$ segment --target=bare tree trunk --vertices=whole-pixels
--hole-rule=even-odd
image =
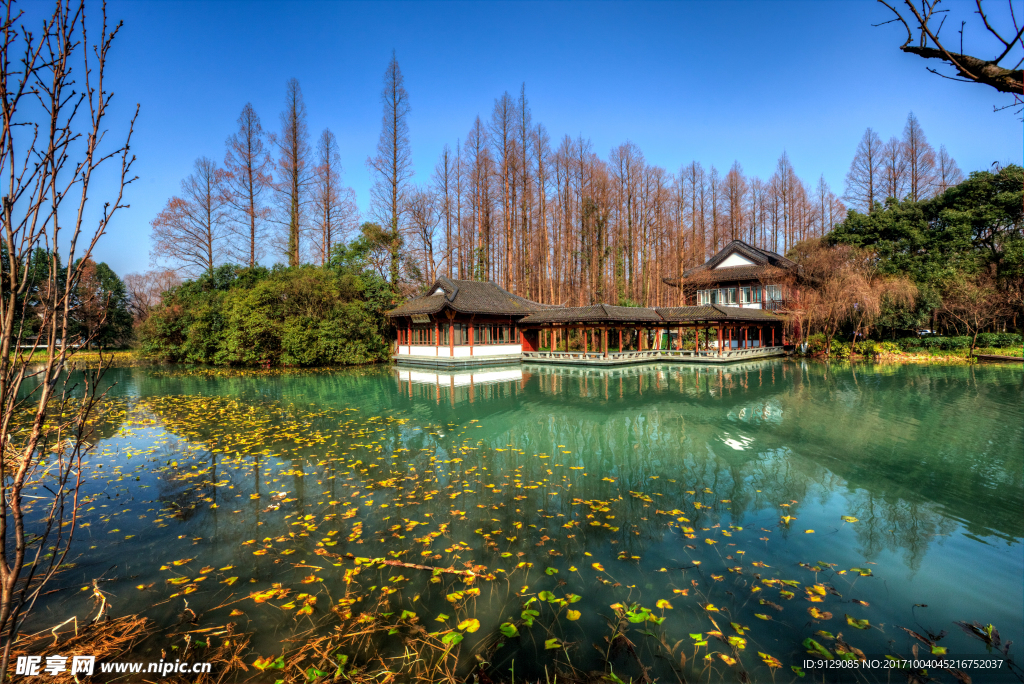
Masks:
[[[38,33],[29,33],[22,17],[8,2],[0,47],[3,64],[19,63],[18,71],[5,70],[0,79],[0,107],[3,113],[3,135],[0,139],[0,167],[8,171],[2,202],[2,236],[8,265],[0,283],[0,442],[3,452],[0,462],[0,638],[4,640],[0,682],[7,676],[11,647],[25,618],[42,589],[64,561],[77,526],[82,457],[90,450],[88,421],[96,406],[96,387],[105,367],[87,374],[85,396],[71,400],[65,366],[77,348],[68,340],[71,297],[94,248],[121,207],[134,158],[129,152],[134,116],[122,146],[114,150],[99,149],[107,127],[105,119],[111,95],[104,87],[109,50],[121,24],[110,30],[104,10],[99,40],[87,41],[83,3],[58,4]],[[83,230],[93,172],[108,160],[120,161],[119,183],[91,232]],[[38,476],[51,494],[42,522],[27,529],[22,493],[27,483]],[[29,265],[36,248],[66,244],[67,269],[62,269],[56,251],[48,252],[45,281],[32,283]],[[39,313],[43,330],[26,352],[26,319]],[[19,395],[27,378],[38,382],[28,393],[35,408],[26,418],[20,410],[26,400]],[[29,358],[45,343],[43,370],[28,371]],[[40,136],[24,140],[13,133],[17,127],[39,127]],[[81,80],[73,81],[71,65],[82,65]],[[39,469],[45,454],[48,467]]]

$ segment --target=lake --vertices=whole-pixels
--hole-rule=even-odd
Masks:
[[[357,680],[466,678],[474,670],[480,681],[606,674],[606,681],[790,680],[824,676],[804,666],[811,652],[849,658],[920,657],[994,657],[998,653],[954,623],[994,624],[1004,642],[1024,643],[1024,409],[1021,366],[843,365],[773,360],[710,369],[678,365],[593,369],[528,365],[453,373],[380,367],[304,372],[166,368],[114,370],[87,468],[86,501],[69,568],[39,603],[27,629],[34,632],[97,610],[93,579],[109,603],[110,616],[141,613],[163,629],[136,647],[137,659],[158,659],[198,641],[213,649],[228,625],[249,637],[248,678],[257,657],[268,682],[342,671]],[[880,667],[869,670],[829,670],[825,680],[888,681],[894,674]],[[976,681],[1016,681],[1007,667],[964,670]],[[928,668],[941,681],[955,681],[952,674]]]

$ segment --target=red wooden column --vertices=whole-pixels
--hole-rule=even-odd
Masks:
[[[723,337],[723,330],[720,324],[717,331],[718,351],[718,355],[720,356],[722,355]]]
[[[745,349],[749,347],[749,326],[744,326],[743,330],[744,332],[744,347]]]
[[[439,323],[435,318],[435,337],[434,335],[435,343],[435,356],[439,356]]]
[[[580,330],[582,335],[583,341],[583,351],[585,355],[588,351],[588,343],[589,331],[586,327],[581,327]]]
[[[775,345],[775,328],[774,325],[771,329],[771,339],[772,347],[776,346]]]
[[[450,357],[454,357],[454,323],[450,319],[449,326],[449,331],[450,353]]]
[[[474,326],[472,322],[470,322],[469,327],[469,338],[470,356],[474,356],[474,339],[475,335]],[[472,385],[471,387],[471,394],[472,392]],[[472,401],[472,395],[471,398]]]
[[[732,336],[733,328],[730,326],[728,329],[728,333],[727,342],[728,348],[731,352],[732,346]]]
[[[683,344],[683,327],[679,326],[677,329],[677,343],[676,348],[681,351]]]
[[[407,324],[407,338],[408,344],[410,345],[410,349],[409,351],[411,355],[411,317],[409,321]]]
[[[607,358],[608,354],[608,331],[607,326],[602,328],[602,345],[604,358]]]
[[[763,340],[763,326],[758,325],[758,333],[759,348],[763,348],[764,345]]]
[[[623,349],[622,348],[622,329],[620,326],[618,329],[618,353],[622,353]]]

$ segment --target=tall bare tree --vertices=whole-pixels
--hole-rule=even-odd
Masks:
[[[937,158],[935,174],[935,186],[936,194],[941,194],[949,188],[962,182],[964,178],[963,174],[956,162],[949,154],[946,149],[945,145],[941,145]]]
[[[151,223],[153,244],[151,255],[154,261],[165,262],[182,274],[193,276],[212,271],[223,259],[225,252],[227,205],[224,189],[226,172],[208,157],[201,157],[194,162],[194,171],[181,182],[181,195],[172,197]]]
[[[68,342],[70,306],[85,265],[113,219],[124,207],[124,188],[135,179],[130,170],[135,157],[129,152],[134,116],[121,144],[109,145],[107,67],[120,24],[111,29],[103,6],[98,37],[87,30],[83,2],[55,2],[50,16],[30,21],[8,1],[0,29],[0,107],[3,129],[0,138],[0,175],[3,179],[0,239],[6,256],[0,280],[0,445],[4,446],[0,466],[0,638],[3,642],[0,682],[7,678],[11,647],[42,588],[63,564],[77,529],[83,458],[93,449],[89,426],[99,398],[96,388],[105,366],[85,373],[85,388],[73,399],[65,368],[77,349]],[[108,162],[118,165],[108,199],[98,211],[90,210],[94,173]],[[24,488],[37,478],[50,498],[33,500],[43,507],[27,519]],[[42,336],[28,340],[25,325],[31,306],[42,315]],[[39,247],[47,254],[40,273],[29,264]],[[58,245],[68,266],[62,269]]]
[[[902,145],[906,164],[909,196],[912,201],[919,201],[934,195],[935,171],[936,158],[934,150],[927,140],[916,116],[911,112],[908,116],[903,133]]]
[[[322,265],[328,262],[334,245],[348,237],[358,223],[354,192],[350,188],[343,186],[343,172],[336,136],[328,129],[324,129],[317,141],[312,172],[310,210],[310,232],[313,260]]]
[[[456,189],[457,181],[456,176],[458,172],[455,156],[452,152],[450,147],[446,143],[435,167],[432,178],[434,192],[439,205],[438,209],[444,226],[444,249],[448,256],[445,262],[445,270],[448,277],[453,277],[454,269],[454,258],[457,236],[457,214],[455,206],[457,199]]]
[[[238,130],[227,139],[224,165],[226,173],[224,185],[225,195],[231,210],[229,225],[230,235],[227,248],[229,258],[253,268],[265,254],[265,225],[271,210],[266,204],[265,195],[272,185],[272,164],[264,142],[264,135],[259,116],[250,103],[246,103],[237,121]]]
[[[142,273],[129,273],[123,279],[128,295],[128,307],[137,326],[147,319],[154,308],[159,305],[163,293],[182,283],[181,277],[173,269],[153,269]]]
[[[909,189],[909,185],[904,143],[895,137],[891,137],[889,141],[882,148],[882,173],[884,197],[903,200]]]
[[[378,220],[389,232],[391,260],[389,274],[393,290],[397,291],[400,274],[400,251],[402,239],[401,233],[404,210],[404,199],[408,184],[413,174],[407,117],[410,111],[409,98],[404,86],[404,80],[394,51],[385,72],[381,100],[383,107],[382,126],[375,155],[367,160],[374,177],[371,193],[373,211]]]
[[[414,188],[407,196],[407,211],[411,225],[414,247],[418,261],[423,267],[421,271],[423,285],[429,285],[437,279],[439,261],[444,261],[443,246],[439,244],[437,229],[442,216],[438,209],[438,196],[429,188]]]
[[[741,238],[748,189],[748,185],[741,166],[736,160],[724,180],[723,187],[727,214],[726,219],[728,227],[728,240],[735,240]]]
[[[846,187],[845,198],[854,204],[865,213],[871,212],[874,208],[875,203],[881,199],[883,167],[883,142],[875,131],[869,127],[865,132],[858,146],[846,178]]]
[[[511,97],[507,91],[494,101],[490,126],[490,139],[494,149],[494,159],[498,176],[497,181],[497,189],[501,197],[502,241],[503,250],[499,254],[497,264],[502,283],[506,289],[511,288],[512,232],[512,218],[511,214],[514,170],[516,153],[514,135],[516,108]]]
[[[277,191],[282,225],[287,228],[286,239],[281,246],[290,266],[300,265],[302,257],[300,238],[303,226],[304,211],[311,179],[309,136],[306,118],[306,108],[298,79],[292,78],[286,84],[285,110],[280,114],[281,132],[273,140],[279,152],[277,163]]]

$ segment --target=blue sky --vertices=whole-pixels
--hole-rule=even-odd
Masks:
[[[965,171],[989,168],[992,162],[1022,162],[1022,125],[1013,113],[991,111],[1006,100],[987,87],[955,83],[927,73],[923,60],[897,51],[902,37],[896,26],[871,27],[888,18],[884,7],[868,0],[833,2],[467,2],[225,2],[110,2],[108,14],[125,22],[113,54],[109,81],[117,96],[111,118],[125,120],[137,101],[142,107],[133,146],[139,178],[128,193],[132,208],[122,214],[95,254],[121,274],[149,268],[149,224],[200,155],[222,160],[226,140],[244,103],[252,102],[267,129],[278,130],[286,80],[297,77],[305,94],[312,140],[327,126],[338,136],[347,183],[355,189],[360,210],[368,212],[370,176],[365,163],[380,133],[380,82],[392,49],[396,51],[411,101],[410,134],[417,183],[426,180],[444,144],[464,139],[476,115],[488,117],[495,98],[525,83],[535,122],[544,123],[555,142],[565,134],[588,137],[601,157],[626,139],[637,143],[649,161],[673,171],[693,159],[725,171],[737,159],[749,175],[769,176],[784,149],[801,177],[812,182],[822,173],[839,195],[855,146],[869,125],[885,138],[900,134],[909,111],[915,112],[934,147],[944,144]]]

